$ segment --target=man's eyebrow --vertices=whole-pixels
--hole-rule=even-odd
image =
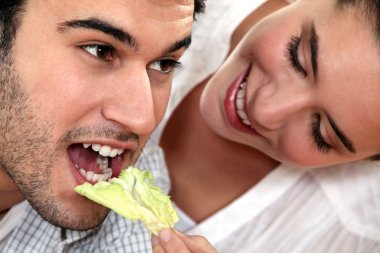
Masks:
[[[139,45],[134,37],[128,32],[116,27],[109,23],[105,21],[95,18],[90,18],[86,19],[81,19],[65,21],[58,24],[58,32],[64,32],[67,30],[75,28],[80,28],[96,30],[104,33],[113,37],[117,40],[128,45],[128,46],[132,48],[136,51],[138,51]]]
[[[316,78],[318,73],[318,62],[319,38],[316,30],[314,21],[313,21],[311,26],[310,35],[310,41],[309,39],[311,54],[311,64],[314,78]]]
[[[334,121],[331,117],[327,115],[328,120],[335,133],[346,148],[346,149],[352,153],[356,153],[355,147],[354,149],[352,142],[343,134],[343,133],[338,127]]]
[[[169,53],[174,52],[182,48],[186,48],[185,49],[189,47],[192,41],[192,37],[191,34],[181,40],[177,41],[166,50],[166,53]]]

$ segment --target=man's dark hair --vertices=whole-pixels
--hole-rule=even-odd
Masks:
[[[25,1],[23,0],[0,0],[0,59],[3,60],[7,57],[11,49],[14,38],[21,21],[21,16]]]
[[[207,0],[195,0],[194,5],[194,18],[195,18],[197,14],[202,13],[204,13],[206,5],[205,6],[205,1]]]
[[[372,24],[372,28],[375,36],[380,40],[380,0],[337,0],[337,6],[341,8],[348,8],[353,7],[354,9],[355,7],[358,12],[359,16],[363,16]]]

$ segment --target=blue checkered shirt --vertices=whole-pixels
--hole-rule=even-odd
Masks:
[[[28,205],[25,215],[6,241],[2,252],[7,253],[94,253],[98,252],[103,253],[110,252],[115,253],[119,252],[125,253],[129,252],[138,253],[145,253],[152,252],[151,245],[151,241],[148,232],[141,222],[132,222],[111,211],[101,226],[95,229],[87,231],[80,231],[64,230],[45,221]],[[159,148],[154,148],[146,147],[143,152],[142,157],[136,164],[140,169],[149,168],[156,180],[157,185],[167,193],[169,186],[168,175],[157,170],[162,169],[163,156]]]

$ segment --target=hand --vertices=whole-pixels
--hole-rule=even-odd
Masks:
[[[183,234],[173,229],[164,229],[159,232],[159,237],[152,235],[152,245],[154,253],[218,253],[209,242],[204,237],[200,236],[191,236]]]

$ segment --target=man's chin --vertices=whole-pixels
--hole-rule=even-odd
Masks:
[[[65,229],[73,230],[82,231],[90,230],[98,227],[103,223],[107,216],[109,212],[108,213],[101,218],[101,219],[94,221],[87,221],[79,223],[73,224],[63,224],[63,226],[58,226]]]
[[[82,231],[91,229],[95,228],[101,224],[106,218],[110,211],[109,209],[94,203],[93,202],[94,206],[92,208],[88,208],[83,210],[73,208],[75,209],[69,210],[72,208],[62,209],[64,208],[51,207],[47,210],[43,208],[34,208],[40,216],[46,221],[58,227],[66,229]]]

